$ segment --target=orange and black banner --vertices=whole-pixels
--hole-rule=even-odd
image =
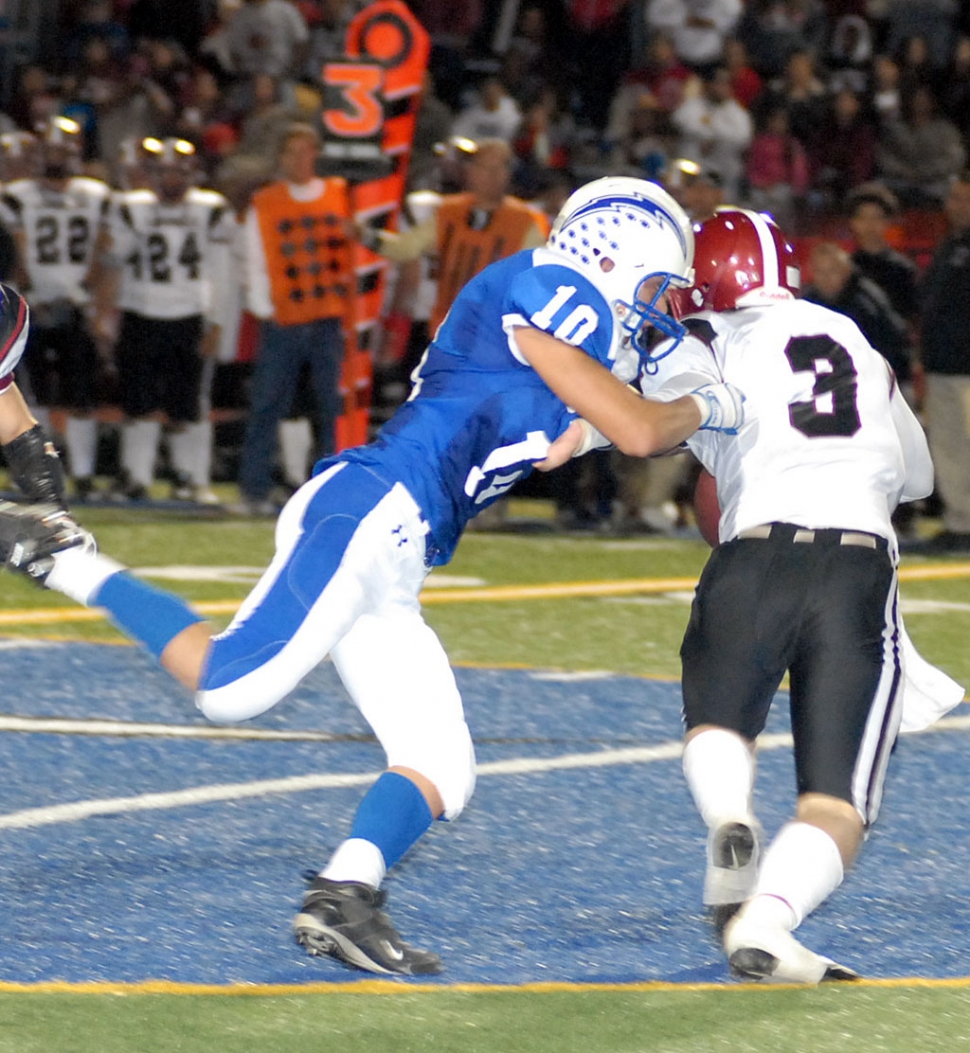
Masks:
[[[375,0],[355,16],[348,29],[344,61],[327,63],[321,74],[324,90],[324,163],[328,172],[343,175],[351,182],[351,206],[355,220],[390,230],[395,229],[404,194],[422,83],[430,52],[430,37],[402,0]],[[343,372],[344,414],[337,420],[337,450],[367,442],[372,380],[372,355],[377,341],[384,296],[386,261],[361,246],[355,246],[354,265],[357,278],[355,305],[355,338],[348,347]]]

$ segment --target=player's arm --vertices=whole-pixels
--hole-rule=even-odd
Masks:
[[[107,360],[116,334],[116,313],[124,268],[134,265],[130,262],[137,259],[137,244],[131,224],[131,214],[125,202],[109,202],[102,235],[97,243],[98,261],[97,269],[92,276],[92,292],[93,314],[91,328],[100,354]]]
[[[538,221],[538,216],[536,216],[533,222],[527,229],[523,238],[522,249],[530,249],[543,247],[546,244],[548,233],[544,232]]]
[[[215,357],[218,352],[227,312],[231,299],[223,295],[223,290],[230,288],[232,284],[234,222],[227,202],[213,208],[207,230],[207,249],[205,259],[204,291],[205,303],[204,312],[204,334],[200,346],[201,357]]]
[[[11,282],[17,289],[26,292],[30,290],[31,283],[26,263],[28,257],[29,247],[26,233],[21,226],[13,230],[13,236],[16,249],[17,262]]]
[[[101,222],[97,231],[88,272],[83,281],[83,286],[91,295],[91,301],[93,305],[91,312],[92,317],[97,317],[97,300],[102,284],[107,281],[106,273],[112,269],[110,258],[110,253],[112,242],[111,235],[107,223],[108,202],[105,201]]]
[[[659,402],[641,397],[614,377],[610,372],[583,351],[547,333],[529,326],[516,326],[513,331],[519,352],[559,398],[624,453],[636,456],[647,456],[677,446],[700,428],[736,429],[741,424],[742,412],[740,394],[724,385],[711,385],[668,402]]]
[[[62,463],[54,446],[29,410],[18,387],[12,381],[0,394],[0,446],[11,477],[19,489],[29,501],[55,505],[63,509],[67,509],[65,479]]]
[[[920,423],[904,399],[898,386],[894,383],[890,401],[891,417],[901,445],[905,468],[905,478],[900,498],[901,502],[914,501],[927,496],[932,492],[934,483],[934,469],[925,433]]]
[[[244,226],[245,279],[246,309],[257,318],[264,321],[272,319],[275,312],[271,291],[271,285],[258,214],[255,207],[251,206],[246,215]]]
[[[21,290],[26,291],[29,285],[29,275],[26,268],[28,245],[23,218],[23,205],[19,198],[11,194],[1,194],[0,199],[0,219],[12,237],[16,255],[15,265],[9,280],[12,285]]]
[[[66,508],[64,471],[56,450],[30,411],[19,389],[13,380],[13,370],[19,362],[26,344],[28,329],[28,308],[22,297],[9,287],[0,285],[0,446],[11,477],[20,490],[30,501],[51,504]]]
[[[392,232],[362,225],[357,228],[357,237],[364,247],[397,263],[402,263],[417,259],[433,251],[437,240],[437,217],[433,215],[426,220],[404,232]]]
[[[4,448],[5,457],[8,445],[35,426],[37,422],[31,413],[16,383],[11,381],[0,392],[0,443]]]

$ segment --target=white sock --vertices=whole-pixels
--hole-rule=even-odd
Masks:
[[[211,421],[205,420],[183,426],[183,430],[169,435],[169,445],[173,467],[180,473],[188,477],[194,486],[205,488],[209,486],[211,469],[213,432]]]
[[[697,808],[709,829],[713,829],[725,821],[753,821],[752,796],[755,773],[754,757],[747,743],[738,735],[725,729],[713,728],[695,736],[685,745],[682,762],[685,777]]]
[[[313,442],[312,430],[308,419],[300,418],[296,420],[282,420],[278,426],[278,433],[284,477],[289,484],[296,487],[301,486],[308,478],[309,457]]]
[[[386,872],[385,861],[379,848],[371,842],[360,838],[350,838],[340,845],[325,868],[321,872],[321,876],[334,881],[350,881],[359,882],[379,889]]]
[[[154,471],[161,428],[160,422],[152,420],[138,420],[125,423],[122,433],[122,442],[121,461],[132,482],[147,487],[151,486],[154,479]]]
[[[58,591],[85,606],[90,606],[89,600],[107,579],[119,571],[126,569],[123,565],[102,554],[88,551],[81,547],[74,547],[55,554],[54,563],[45,583],[48,588]]]
[[[745,909],[746,916],[751,917],[751,910],[778,909],[759,902],[762,897],[770,897],[783,902],[790,910],[792,923],[789,928],[794,929],[832,893],[842,882],[844,874],[840,851],[831,836],[816,826],[794,820],[784,826],[768,848],[762,860],[754,896]]]
[[[794,912],[787,901],[773,895],[755,895],[748,900],[743,909],[744,918],[765,927],[774,929],[779,928],[790,932],[797,926]]]
[[[70,473],[73,478],[85,478],[94,476],[97,441],[97,421],[93,418],[80,418],[68,415],[65,428],[65,437]]]

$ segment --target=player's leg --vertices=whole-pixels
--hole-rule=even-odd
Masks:
[[[81,501],[92,494],[97,447],[97,421],[94,415],[98,369],[98,355],[93,339],[87,331],[80,310],[73,309],[70,316],[70,323],[56,331],[55,350],[61,368],[63,403],[69,412],[65,426],[65,442],[69,467],[75,495]]]
[[[173,497],[190,501],[196,492],[201,466],[205,472],[201,489],[208,490],[208,466],[211,462],[211,427],[208,421],[208,391],[211,384],[213,360],[200,357],[204,321],[200,315],[168,322],[170,352],[164,363],[162,403],[171,426],[168,441],[175,481],[172,489]]]
[[[312,342],[309,355],[316,401],[318,441],[318,458],[329,456],[334,450],[336,420],[341,410],[339,387],[341,366],[344,356],[344,348],[339,319],[323,319],[307,327],[306,338]]]
[[[307,478],[314,441],[310,420],[305,416],[283,419],[278,426],[278,440],[280,451],[281,470],[284,483],[287,487],[298,488]]]
[[[239,472],[239,487],[244,503],[259,505],[268,501],[272,486],[272,477],[278,423],[289,409],[299,373],[300,353],[299,334],[287,332],[300,327],[284,327],[271,322],[261,324],[261,342],[251,382],[251,395]]]
[[[347,840],[343,841],[309,890],[296,923],[297,938],[312,953],[327,953],[369,971],[413,974],[438,972],[441,964],[436,955],[407,946],[375,904],[385,873],[411,848],[437,818],[455,819],[465,806],[474,788],[474,752],[453,673],[439,640],[421,616],[415,599],[387,606],[381,613],[363,615],[331,653],[343,682],[387,753],[387,768],[360,803]]]
[[[313,347],[306,345],[292,404],[287,410],[285,418],[278,423],[277,438],[279,450],[279,463],[282,485],[292,491],[302,485],[310,475],[313,466],[317,460],[312,422],[316,416],[316,397],[313,385],[310,361]]]
[[[682,647],[684,712],[686,730],[683,769],[696,806],[708,829],[707,856],[703,898],[718,932],[751,893],[758,871],[761,831],[752,806],[755,765],[754,742],[764,725],[771,702],[784,671],[792,633],[778,630],[793,625],[792,606],[797,603],[799,582],[786,579],[783,589],[773,590],[772,550],[765,541],[747,540],[727,543],[714,551],[702,575]]]
[[[77,549],[56,553],[43,583],[85,605],[102,607],[126,634],[143,644],[173,676],[197,692],[196,701],[204,714],[217,721],[245,720],[272,707],[324,658],[331,647],[385,587],[388,564],[381,549],[398,543],[393,531],[399,520],[385,485],[368,473],[356,473],[337,466],[305,485],[284,508],[277,525],[277,554],[227,630],[210,642],[210,630],[183,600],[137,579],[109,557]],[[415,532],[415,544],[423,545],[423,533]]]
[[[784,827],[765,853],[754,894],[724,935],[734,968],[747,976],[808,982],[855,978],[851,971],[805,949],[789,934],[839,886],[879,808],[886,768],[899,723],[899,669],[895,572],[884,542],[877,549],[836,545],[826,554],[823,541],[811,546],[818,560],[818,570],[803,615],[805,629],[791,667],[792,717],[799,796],[795,820]]]
[[[141,499],[146,496],[154,478],[154,470],[162,424],[157,415],[161,408],[158,398],[158,356],[166,350],[159,338],[158,321],[126,311],[122,317],[116,349],[120,404],[125,416],[121,432],[121,459],[122,478],[119,488],[119,496],[125,499]]]

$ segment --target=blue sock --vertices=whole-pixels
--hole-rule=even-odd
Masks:
[[[433,820],[430,809],[422,793],[410,779],[393,772],[384,772],[360,802],[349,837],[364,839],[376,845],[382,853],[387,868],[393,866],[430,826]]]
[[[158,659],[169,642],[187,627],[203,620],[178,597],[158,589],[123,571],[110,576],[90,599],[90,605],[105,608],[115,623],[129,636],[140,642]]]

